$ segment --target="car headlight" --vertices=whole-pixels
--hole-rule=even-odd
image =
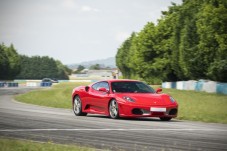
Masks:
[[[173,104],[175,101],[176,100],[172,97],[170,97],[170,100]]]
[[[123,99],[130,102],[135,102],[135,100],[129,97],[125,96],[123,96]]]

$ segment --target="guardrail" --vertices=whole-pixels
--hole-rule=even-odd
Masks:
[[[0,87],[18,87],[20,85],[16,82],[0,82]]]
[[[42,82],[42,80],[21,80],[17,79],[11,82],[5,81],[0,81],[0,88],[7,87],[50,87],[54,84],[56,83],[46,82]],[[76,79],[78,80],[58,80],[59,83],[66,82],[86,82],[90,83],[98,81],[99,80],[94,80],[90,79],[92,80],[80,79]]]
[[[163,82],[162,84],[162,88],[172,88],[180,90],[189,90],[202,91],[210,93],[214,93],[223,94],[227,95],[227,83],[219,83],[214,81],[202,80],[197,81],[193,80],[188,80],[190,81],[186,81],[168,82]]]

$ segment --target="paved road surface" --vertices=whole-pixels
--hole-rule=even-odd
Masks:
[[[219,151],[223,150],[227,150],[227,124],[211,124],[196,122],[173,120],[169,122],[163,122],[156,119],[147,118],[139,119],[125,119],[115,120],[99,115],[89,115],[85,117],[75,117],[71,110],[63,109],[57,109],[25,104],[13,101],[13,95],[27,92],[31,89],[25,88],[0,88],[0,136],[27,139],[39,141],[51,141],[56,143],[79,144],[94,147],[99,149],[120,150],[128,150],[132,151],[143,150],[204,150],[215,150]]]

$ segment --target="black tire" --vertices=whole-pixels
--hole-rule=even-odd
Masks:
[[[88,114],[83,112],[82,111],[82,102],[79,96],[75,96],[74,98],[73,105],[73,111],[76,116],[85,116]]]
[[[110,117],[114,119],[118,119],[119,117],[119,109],[117,101],[114,99],[110,101],[109,106],[109,111]]]
[[[169,121],[173,118],[169,117],[160,117],[160,120],[163,121]]]

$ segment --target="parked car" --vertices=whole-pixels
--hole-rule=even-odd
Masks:
[[[168,94],[160,93],[163,90],[159,88],[155,91],[152,87],[140,81],[132,80],[108,80],[104,81],[100,81],[92,84],[88,86],[80,86],[73,89],[72,94],[72,102],[73,110],[76,116],[84,116],[89,113],[96,114],[103,114],[110,117],[115,119],[121,117],[158,117],[164,121],[168,121],[177,116],[178,109],[178,105],[175,99]]]
[[[49,82],[54,83],[58,83],[58,80],[54,78],[53,79],[49,78],[46,78],[42,79],[42,82]]]

